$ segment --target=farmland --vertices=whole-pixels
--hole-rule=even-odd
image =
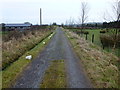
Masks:
[[[92,36],[94,33],[94,43],[93,41],[94,44],[99,46],[102,47],[101,40],[100,39],[100,35],[102,35],[101,32],[100,34],[101,29],[91,29],[93,30],[89,29],[85,29],[84,31],[88,31],[89,33],[87,36],[87,40],[90,42],[92,42]],[[111,53],[111,52],[114,53],[114,54],[119,57],[120,55],[120,48],[115,48],[115,51],[114,52],[112,51],[112,47],[105,47],[104,50]],[[77,31],[80,31],[80,29],[70,29],[75,32]],[[111,32],[106,32],[108,33],[103,33],[103,35],[105,34],[111,34]],[[84,34],[81,36],[84,38],[86,38],[86,35]]]
[[[0,30],[0,35],[4,35],[10,33],[7,31],[3,31],[5,32],[1,31]]]

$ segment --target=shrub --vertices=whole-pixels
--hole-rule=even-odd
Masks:
[[[105,47],[111,46],[111,48],[114,44],[114,40],[112,38],[111,39],[109,35],[101,35],[100,38],[102,45]]]
[[[88,31],[84,31],[84,34],[89,34],[89,32]]]
[[[101,42],[104,48],[105,47],[113,47],[115,42],[116,42],[116,47],[120,47],[120,34],[116,36],[113,34],[114,35],[109,35],[105,34],[107,35],[101,35],[100,38]],[[117,39],[114,38],[117,37]]]
[[[106,28],[106,32],[109,32],[109,30],[110,29]]]
[[[106,33],[106,31],[105,30],[101,30],[100,33]]]
[[[119,31],[120,33],[120,28]]]
[[[76,34],[83,34],[83,31],[76,31]]]
[[[76,31],[77,34],[89,34],[89,32],[87,31]]]

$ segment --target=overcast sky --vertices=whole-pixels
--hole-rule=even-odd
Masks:
[[[68,20],[70,19],[70,17],[74,19],[76,21],[78,21],[78,17],[80,16],[80,9],[81,1],[83,1],[83,0],[0,0],[0,23],[20,23],[29,22],[33,24],[39,24],[39,9],[42,8],[42,18],[43,24],[49,24],[55,22],[59,24],[64,23]],[[111,8],[110,6],[113,0],[84,0],[85,1],[87,1],[89,6],[89,11],[88,16],[89,14],[88,22],[102,22],[104,21],[103,16],[104,16],[104,12],[111,12]]]

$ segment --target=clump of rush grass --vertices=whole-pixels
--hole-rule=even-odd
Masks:
[[[69,40],[70,40],[73,46],[76,53],[79,57],[81,62],[82,62],[85,69],[95,88],[120,88],[119,83],[119,73],[120,73],[119,69],[119,65],[118,61],[119,63],[118,57],[117,57],[111,53],[109,53],[105,51],[101,50],[103,49],[85,40],[74,33],[72,32],[66,31],[68,36],[69,36]],[[78,38],[73,38],[73,37],[77,37]]]
[[[43,80],[40,86],[40,88],[65,88],[67,86],[66,81],[65,69],[64,60],[56,60],[52,61],[52,63],[48,70],[45,72],[45,75]]]

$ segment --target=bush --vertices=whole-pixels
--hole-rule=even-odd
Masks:
[[[76,31],[76,34],[83,34],[83,31]]]
[[[107,31],[104,30],[100,31],[100,33],[107,33],[105,32]]]
[[[88,31],[84,31],[84,34],[89,34],[89,32]]]
[[[89,34],[89,32],[87,31],[76,31],[77,34]]]
[[[109,32],[109,30],[110,29],[106,28],[106,32]]]
[[[115,39],[115,35],[109,35],[105,34],[107,35],[101,35],[100,38],[101,42],[104,48],[105,47],[113,47],[115,42],[116,42],[116,47],[120,47],[120,33],[118,36],[117,34],[117,39]]]
[[[114,40],[112,38],[111,39],[109,35],[101,35],[100,38],[101,42],[104,47],[109,47],[109,46],[113,47],[114,43]]]

